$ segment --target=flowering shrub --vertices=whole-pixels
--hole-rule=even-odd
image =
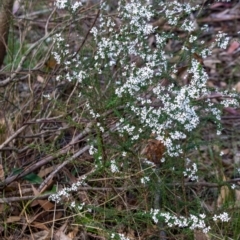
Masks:
[[[229,40],[225,33],[219,32],[216,36],[216,42],[207,48],[198,38],[198,31],[208,31],[207,27],[201,28],[189,17],[193,12],[197,11],[199,6],[192,7],[189,3],[182,4],[175,1],[167,4],[160,1],[154,8],[149,2],[136,0],[125,1],[119,0],[117,11],[113,16],[108,11],[109,7],[104,0],[99,3],[99,17],[90,32],[92,37],[88,40],[95,49],[87,48],[82,52],[71,52],[69,46],[61,34],[57,34],[54,38],[55,47],[53,53],[57,63],[61,65],[65,71],[57,76],[57,80],[73,82],[78,86],[78,98],[85,101],[85,114],[90,121],[96,121],[97,137],[92,139],[90,153],[98,163],[98,167],[108,166],[109,173],[120,174],[124,172],[123,163],[128,164],[130,153],[136,144],[140,145],[142,140],[152,136],[163,144],[165,148],[164,157],[159,160],[159,164],[169,160],[177,163],[171,166],[174,173],[180,161],[186,168],[181,171],[182,179],[188,178],[192,181],[198,181],[198,170],[197,163],[192,160],[186,159],[187,151],[193,150],[196,146],[189,142],[190,137],[202,124],[201,118],[210,116],[217,128],[217,133],[221,134],[221,118],[222,108],[232,106],[236,107],[238,103],[236,94],[227,92],[221,92],[221,102],[212,101],[212,92],[207,87],[208,74],[200,60],[194,58],[195,55],[204,58],[210,55],[214,47],[226,48]],[[157,224],[160,218],[164,218],[165,223],[169,226],[187,227],[192,230],[200,229],[207,233],[211,228],[205,224],[205,215],[182,217],[178,217],[157,209],[149,211],[153,221]],[[108,132],[108,138],[112,133],[115,138],[123,139],[124,148],[119,147],[117,151],[122,151],[118,157],[110,156],[118,153],[111,153],[109,149],[117,149],[116,142],[112,145],[108,143],[108,151],[101,141],[101,135]],[[179,27],[185,34],[184,41],[170,31],[165,31],[152,22],[156,19],[163,18],[172,27]],[[80,8],[84,6],[84,2],[78,1],[71,5],[70,1],[56,0],[56,8],[65,9],[75,16]],[[169,40],[179,41],[181,46],[176,53],[172,53],[167,50],[166,45]],[[187,64],[186,81],[182,82],[177,73],[182,63]],[[145,185],[152,181],[147,174],[139,181]],[[111,122],[106,112],[110,111],[114,119],[113,124],[106,124]],[[229,221],[228,217],[222,219],[222,214],[218,217],[214,215],[214,220],[219,219]],[[151,36],[154,40],[154,47],[149,42]],[[59,201],[58,196],[50,199]],[[172,61],[176,55],[179,61]],[[109,165],[104,165],[103,161],[108,161]],[[120,239],[128,239],[120,234]],[[63,195],[64,189],[57,194]]]

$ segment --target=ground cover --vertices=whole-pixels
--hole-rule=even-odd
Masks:
[[[0,152],[1,156],[0,175],[0,207],[1,215],[0,234],[2,239],[199,239],[239,239],[239,203],[240,199],[239,184],[240,179],[239,152],[239,59],[240,33],[239,16],[240,6],[238,2],[197,1],[177,3],[173,1],[120,1],[118,6],[115,1],[59,1],[42,1],[36,4],[32,1],[15,2],[6,58],[0,73]]]

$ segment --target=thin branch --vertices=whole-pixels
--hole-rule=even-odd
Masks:
[[[56,173],[60,171],[63,167],[78,157],[88,150],[89,150],[90,146],[88,145],[86,146],[75,153],[73,156],[66,160],[60,165],[52,172],[49,175],[41,184],[38,189],[39,192],[41,192],[41,191],[48,182],[53,178]]]
[[[23,126],[19,129],[7,139],[0,145],[0,151],[2,149],[10,142],[16,137],[23,131],[24,131],[27,126],[28,125],[25,125]]]
[[[30,196],[14,197],[4,198],[0,198],[0,203],[4,203],[8,204],[12,202],[18,202],[27,200],[44,199],[50,196],[52,194],[48,193],[50,194],[45,194],[37,196]]]
[[[90,123],[81,134],[77,135],[74,139],[72,139],[70,143],[64,147],[55,154],[53,155],[49,155],[40,160],[33,164],[29,166],[21,173],[17,175],[10,176],[0,183],[0,189],[9,184],[13,181],[25,176],[53,160],[70,151],[71,147],[76,143],[82,138],[91,132],[91,127],[93,123]],[[1,144],[0,148],[1,150],[1,146],[2,146]],[[85,149],[84,153],[86,151]]]
[[[83,40],[83,41],[77,50],[73,57],[74,59],[76,56],[82,48],[86,41],[90,33],[90,32],[94,26],[99,16],[100,12],[100,10],[98,10],[98,11],[95,18],[93,23],[92,24]]]
[[[190,187],[194,186],[211,187],[215,188],[220,187],[226,185],[228,185],[232,183],[237,183],[239,186],[238,182],[240,182],[240,178],[235,178],[237,179],[232,179],[230,180],[217,183],[200,182],[186,182],[185,181],[184,186]],[[164,185],[171,186],[179,186],[180,188],[181,184],[179,183],[168,183],[170,184],[166,184]]]

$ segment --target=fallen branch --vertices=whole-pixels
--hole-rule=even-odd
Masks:
[[[0,203],[4,203],[8,204],[12,202],[19,202],[27,200],[32,200],[43,199],[47,198],[52,194],[48,193],[50,194],[45,194],[37,196],[30,196],[14,197],[4,198],[0,198]]]
[[[91,132],[91,127],[93,123],[90,123],[85,129],[83,132],[78,135],[73,139],[72,139],[70,143],[64,147],[55,154],[53,155],[49,155],[45,157],[37,162],[25,168],[23,172],[17,175],[10,176],[0,183],[0,189],[11,183],[11,182],[21,178],[41,167],[46,164],[53,160],[70,151],[73,145],[78,142],[78,141],[89,133]],[[86,146],[83,151],[84,152],[87,150],[85,148],[88,147],[89,146]],[[5,146],[4,144],[3,148]]]

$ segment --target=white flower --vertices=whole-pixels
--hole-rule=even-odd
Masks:
[[[230,37],[227,37],[227,34],[220,31],[219,32],[216,36],[216,38],[217,46],[221,48],[226,49],[230,39]]]
[[[144,185],[151,180],[150,179],[148,176],[144,176],[146,177],[141,178],[141,180],[140,180],[143,185],[144,183]]]
[[[193,163],[191,167],[185,169],[187,170],[183,171],[184,176],[187,177],[192,181],[196,181],[198,180],[198,176],[196,174],[198,170],[197,167],[196,163]]]
[[[56,0],[55,4],[57,8],[62,9],[64,9],[65,8],[68,1],[69,0]]]
[[[224,212],[222,214],[216,215],[216,213],[213,217],[213,220],[216,221],[219,219],[220,220],[223,222],[227,222],[231,219],[228,215],[228,213]]]
[[[87,75],[85,71],[80,70],[77,77],[79,83],[80,82],[81,84],[82,81],[86,76]]]
[[[121,240],[131,240],[124,235],[124,234],[119,233],[118,235],[120,239]]]
[[[171,213],[167,212],[160,212],[160,210],[156,209],[151,209],[150,211],[150,215],[151,215],[153,220],[156,224],[158,223],[158,219],[159,217],[163,217],[165,221],[166,224],[170,227],[182,227],[180,228],[186,227],[190,227],[188,228],[192,230],[197,229],[202,229],[202,231],[206,233],[211,229],[209,225],[208,227],[204,221],[204,220],[206,217],[206,215],[204,214],[199,214],[199,217],[191,214],[189,218],[182,216],[177,216]]]
[[[119,171],[117,164],[116,166],[116,162],[113,158],[113,160],[111,160],[111,163],[110,168],[112,173],[120,172]]]
[[[91,155],[95,155],[93,154],[97,153],[97,149],[93,146],[91,145],[89,149],[89,154]]]
[[[49,101],[51,98],[50,94],[42,94],[43,97],[48,99]]]
[[[82,3],[80,2],[75,2],[72,6],[71,4],[71,8],[74,13],[78,8],[82,6]]]
[[[83,203],[77,206],[77,207],[80,212],[83,208],[85,204],[86,203]]]

